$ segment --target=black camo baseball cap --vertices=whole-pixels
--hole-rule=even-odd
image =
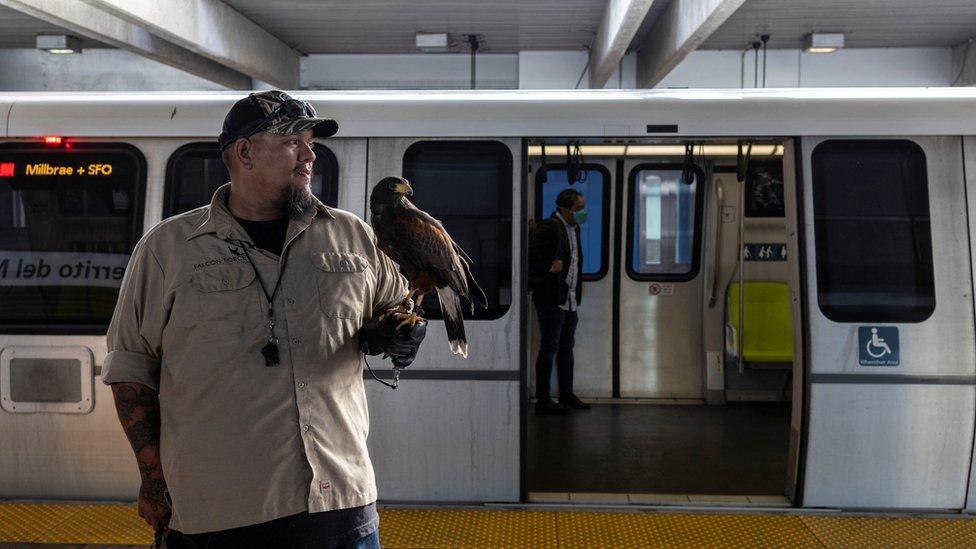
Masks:
[[[338,130],[338,124],[331,119],[317,117],[314,108],[307,102],[295,99],[279,89],[252,93],[235,103],[225,117],[222,131],[218,138],[218,143],[221,150],[238,139],[245,138],[262,131],[266,131],[281,135],[289,135],[312,128],[314,136],[322,138],[334,135]]]

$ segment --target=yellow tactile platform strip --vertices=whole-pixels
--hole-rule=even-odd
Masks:
[[[976,518],[929,518],[804,515],[800,514],[741,514],[721,513],[529,511],[445,509],[381,509],[381,544],[388,549],[481,548],[556,548],[560,549],[674,547],[907,547],[976,547]],[[150,544],[153,534],[139,517],[134,505],[3,503],[0,507],[0,543],[123,544]]]

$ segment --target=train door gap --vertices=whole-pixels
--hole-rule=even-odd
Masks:
[[[584,193],[590,218],[581,228],[584,274],[575,349],[574,393],[592,406],[591,410],[572,410],[568,415],[542,415],[535,412],[536,361],[541,338],[534,305],[526,316],[526,398],[523,491],[526,501],[544,503],[687,505],[790,505],[785,489],[790,451],[792,396],[792,332],[767,335],[753,324],[772,314],[791,323],[786,220],[783,189],[784,141],[755,141],[745,182],[737,181],[736,140],[694,140],[694,170],[687,170],[686,142],[671,140],[562,140],[550,138],[528,140],[526,213],[531,226],[552,215],[557,192],[572,187]],[[582,158],[581,182],[569,183],[572,154]],[[739,301],[745,302],[745,323],[731,321],[730,312],[739,312]],[[738,272],[740,254],[746,256],[740,298]],[[741,369],[732,339],[746,350]],[[551,394],[557,398],[557,368],[553,367]],[[696,179],[692,185],[681,182],[691,172]]]

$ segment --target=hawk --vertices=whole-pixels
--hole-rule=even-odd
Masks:
[[[483,291],[472,276],[470,269],[471,259],[452,239],[439,221],[417,207],[408,200],[413,191],[407,180],[399,177],[386,177],[375,186],[370,197],[371,224],[377,237],[377,246],[399,265],[402,272],[408,280],[410,291],[407,296],[418,308],[427,292],[436,291],[452,351],[467,358],[468,348],[463,324],[461,298],[467,300],[472,315],[476,306],[486,308],[488,302]],[[416,320],[419,316],[414,310],[400,325]]]

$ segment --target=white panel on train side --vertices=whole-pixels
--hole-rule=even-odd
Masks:
[[[948,88],[851,88],[660,90],[301,91],[294,92],[293,96],[311,101],[320,115],[337,119],[340,137],[394,137],[413,134],[434,137],[577,136],[604,136],[610,127],[614,135],[645,136],[651,135],[688,136],[887,135],[910,133],[922,135],[966,134],[976,125],[976,90],[964,87]],[[9,136],[61,135],[70,136],[103,136],[120,135],[213,137],[219,132],[225,113],[244,92],[46,93],[0,93],[0,102],[16,101],[9,118]],[[667,129],[649,132],[647,126],[676,125],[674,131]]]
[[[375,473],[379,500],[407,502],[516,502],[519,498],[519,381],[455,380],[419,380],[403,379],[395,392],[369,378],[366,382],[370,424],[368,446]]]
[[[371,429],[368,443],[378,485],[379,499],[387,501],[519,501],[519,453],[519,370],[521,287],[519,258],[521,225],[525,222],[521,215],[521,140],[509,138],[496,140],[507,146],[512,156],[512,226],[511,305],[499,319],[464,321],[470,354],[466,359],[451,353],[442,320],[431,320],[424,343],[410,369],[435,373],[445,371],[442,379],[403,379],[396,393],[372,380],[366,381]],[[385,176],[402,176],[404,154],[411,144],[431,139],[369,139],[364,205],[374,185]],[[369,358],[375,370],[389,370],[390,362]]]
[[[5,100],[0,96],[0,137],[5,137],[7,134],[8,124],[10,111],[12,110],[13,104],[13,100]]]
[[[337,159],[339,180],[338,185],[337,208],[353,213],[363,219],[368,221],[368,215],[365,207],[367,199],[366,190],[363,184],[366,179],[366,156],[367,148],[365,139],[337,138],[315,140],[320,144],[328,148]]]
[[[803,505],[807,507],[914,509],[962,509],[965,505],[976,412],[974,312],[966,205],[960,137],[891,137],[911,140],[924,150],[927,172],[936,309],[923,322],[883,323],[898,329],[900,348],[900,365],[883,368],[860,365],[858,328],[872,323],[835,322],[827,318],[818,305],[817,273],[811,157],[823,137],[802,138],[805,269],[808,334],[809,412]]]

